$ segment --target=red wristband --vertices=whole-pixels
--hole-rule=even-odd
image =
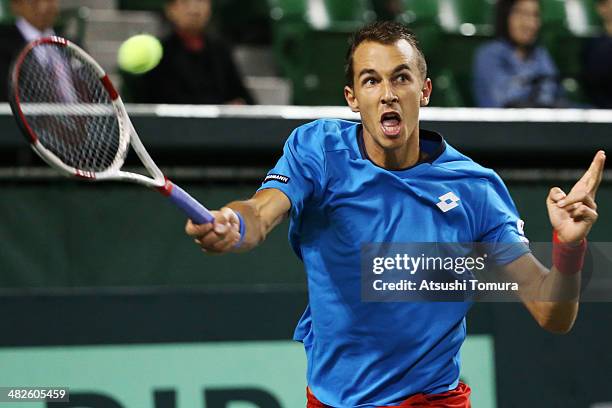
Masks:
[[[587,246],[586,238],[582,240],[580,244],[576,246],[570,245],[559,241],[556,229],[553,233],[553,245],[552,258],[553,264],[560,273],[564,275],[573,275],[582,270]]]

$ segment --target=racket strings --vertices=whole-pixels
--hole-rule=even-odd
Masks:
[[[98,75],[88,62],[70,48],[44,43],[33,48],[25,57],[20,67],[17,91],[21,109],[29,126],[35,134],[42,145],[56,155],[65,165],[88,172],[100,172],[112,166],[119,157],[121,131],[119,122],[111,100]]]

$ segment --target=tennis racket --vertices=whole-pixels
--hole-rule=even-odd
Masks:
[[[15,119],[34,150],[45,162],[65,175],[91,181],[118,180],[140,184],[155,189],[164,195],[197,224],[211,223],[214,219],[210,212],[181,188],[167,179],[153,161],[136,133],[120,97],[107,75],[98,63],[78,46],[61,37],[47,37],[29,43],[18,55],[13,65],[9,80],[10,95],[9,100]],[[121,170],[130,147],[139,157],[148,174],[139,174]]]

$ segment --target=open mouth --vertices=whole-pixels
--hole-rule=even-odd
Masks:
[[[394,112],[386,112],[381,117],[381,123],[383,131],[386,136],[396,136],[400,134],[401,128],[401,117],[398,113]]]

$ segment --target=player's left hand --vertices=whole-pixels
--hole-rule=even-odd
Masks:
[[[586,237],[598,217],[595,199],[596,193],[602,179],[606,156],[604,151],[598,151],[589,168],[580,180],[576,183],[567,195],[559,186],[552,188],[547,198],[547,209],[552,226],[557,232],[559,240],[566,243],[579,243]]]

